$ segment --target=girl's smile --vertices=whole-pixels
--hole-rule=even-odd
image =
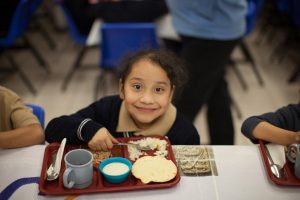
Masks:
[[[155,108],[150,108],[140,107],[136,106],[137,109],[141,112],[149,113],[154,111],[157,109]]]

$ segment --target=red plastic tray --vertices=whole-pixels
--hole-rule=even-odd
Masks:
[[[60,174],[57,180],[51,181],[46,181],[46,172],[52,161],[53,152],[57,151],[61,143],[50,143],[45,149],[44,156],[40,178],[39,184],[39,188],[40,192],[46,195],[72,195],[89,193],[106,192],[116,192],[136,190],[153,189],[158,189],[171,187],[176,185],[180,180],[179,169],[175,178],[167,182],[161,183],[155,183],[143,184],[140,180],[135,178],[131,173],[128,178],[124,183],[114,184],[106,182],[98,169],[98,165],[94,164],[93,169],[93,181],[91,185],[87,188],[83,189],[69,189],[64,187],[62,177],[65,170],[65,164],[63,158]],[[112,151],[112,157],[120,156],[128,158],[127,146],[115,146]],[[176,162],[170,142],[167,138],[163,137],[157,137],[167,141],[168,156],[165,158],[172,160],[176,165]],[[78,148],[85,148],[84,146],[74,145],[66,145],[64,155],[71,150]],[[139,140],[145,137],[132,137],[130,138],[117,138],[121,142],[127,142],[130,140]],[[150,155],[154,153],[150,151],[146,151]]]
[[[299,187],[300,185],[300,179],[296,178],[294,174],[294,164],[288,161],[284,164],[283,169],[283,170],[285,177],[283,178],[278,178],[272,174],[269,161],[267,155],[265,143],[267,142],[260,140],[259,143],[262,156],[266,171],[267,171],[268,177],[269,177],[271,181],[280,186],[294,186]]]

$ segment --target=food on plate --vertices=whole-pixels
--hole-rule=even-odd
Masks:
[[[191,157],[197,157],[199,159],[207,159],[209,158],[207,149],[204,147],[192,146],[190,147],[183,147],[176,149],[175,150],[176,155],[179,157],[184,157],[182,158]]]
[[[164,157],[168,155],[167,146],[167,141],[163,139],[147,137],[148,138],[139,139],[141,140],[129,141],[128,143],[138,144],[141,148],[148,148],[155,151],[154,154],[155,155]],[[129,158],[134,161],[135,160],[142,156],[148,155],[147,152],[139,150],[135,145],[128,145]]]
[[[132,175],[139,179],[145,184],[152,182],[166,182],[173,179],[176,176],[177,172],[177,168],[175,164],[172,161],[160,156],[144,156],[144,157],[137,159],[135,163],[133,164],[132,169]]]
[[[196,160],[180,160],[180,167],[183,173],[188,175],[189,174],[200,174],[207,173],[211,172],[211,168],[210,163],[209,161]]]
[[[111,155],[111,151],[102,151],[90,150],[93,155],[94,158],[93,162],[94,164],[98,164],[103,160],[110,157]]]
[[[125,173],[130,170],[129,169],[128,165],[125,164],[120,162],[113,162],[109,164],[108,164],[103,168],[103,172],[109,175],[116,176],[116,175],[120,175]]]

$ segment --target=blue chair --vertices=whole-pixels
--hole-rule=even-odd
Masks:
[[[291,11],[292,20],[296,30],[294,31],[297,32],[298,32],[300,27],[300,1],[298,0],[292,0],[291,8],[292,12]],[[295,82],[300,75],[300,61],[298,61],[298,62],[295,69],[292,73],[288,79],[288,82],[291,83]],[[298,38],[299,40],[299,35]]]
[[[51,38],[43,24],[39,19],[40,18],[45,16],[45,13],[40,13],[42,14],[37,13],[37,11],[42,5],[44,1],[45,0],[29,0],[30,2],[30,7],[29,9],[31,20],[32,25],[34,25],[33,28],[37,28],[37,29],[42,37],[43,37],[48,45],[52,50],[56,48],[56,45],[53,39]]]
[[[72,38],[76,43],[80,45],[86,45],[87,35],[85,35],[81,34],[77,27],[76,23],[75,23],[73,18],[68,9],[64,4],[63,1],[57,1],[57,5],[61,8],[62,11],[66,20],[68,28],[69,28],[69,32]]]
[[[7,48],[12,46],[16,40],[17,39],[23,35],[26,30],[28,26],[29,14],[29,1],[27,0],[20,0],[19,4],[17,6],[12,19],[9,29],[8,34],[4,37],[0,38],[0,48]]]
[[[0,38],[0,50],[7,50],[13,46],[16,40],[23,36],[28,26],[29,22],[29,7],[30,5],[28,0],[20,0],[19,4],[17,6],[12,19],[7,35],[4,37]],[[29,89],[33,94],[36,94],[36,90],[33,86],[29,79],[26,75],[21,69],[10,54],[6,51],[5,54],[12,67],[12,71],[18,72],[21,78]]]
[[[255,27],[257,20],[257,18],[262,8],[264,1],[265,0],[247,0],[247,6],[246,23],[246,31],[245,36],[246,36],[252,32],[252,31]]]
[[[298,0],[292,0],[292,6],[291,4],[292,9],[291,9],[292,11],[291,16],[292,14],[292,19],[295,26],[298,28],[300,27],[300,1]]]
[[[101,62],[100,67],[105,69],[112,68],[116,68],[124,55],[133,52],[137,51],[143,48],[158,48],[159,44],[157,38],[155,29],[155,25],[152,23],[104,23],[101,28],[102,41]]]
[[[68,85],[76,70],[81,66],[81,62],[84,56],[88,49],[89,49],[95,46],[89,46],[86,44],[88,35],[81,34],[72,16],[62,0],[55,0],[54,2],[59,6],[66,20],[69,32],[71,37],[75,43],[81,47],[81,48],[71,68],[67,74],[63,82],[62,86],[62,90],[64,91],[66,90]]]
[[[103,23],[101,27],[101,31],[102,41],[101,47],[102,49],[100,55],[101,60],[99,65],[101,72],[97,80],[95,90],[95,100],[98,96],[100,84],[105,94],[106,92],[105,77],[108,72],[112,71],[114,75],[122,58],[127,54],[135,52],[142,49],[156,48],[160,47],[156,33],[155,25],[152,23]]]
[[[27,104],[25,105],[31,108],[32,108],[34,114],[39,120],[42,127],[43,128],[44,128],[45,122],[45,112],[43,108],[37,105],[31,104]]]
[[[285,13],[289,15],[291,13],[292,5],[292,1],[294,0],[274,0],[275,5],[279,11]]]

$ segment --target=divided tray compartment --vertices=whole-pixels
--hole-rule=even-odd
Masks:
[[[265,168],[268,175],[269,179],[277,185],[282,186],[291,186],[300,187],[300,179],[297,178],[294,174],[294,164],[289,161],[288,161],[287,157],[286,160],[287,160],[282,169],[284,173],[285,176],[282,178],[278,178],[274,176],[271,170],[270,163],[267,156],[266,147],[266,142],[261,140],[259,142],[260,149],[262,156]]]
[[[137,190],[154,189],[159,189],[171,187],[176,185],[180,180],[180,175],[178,170],[175,178],[167,182],[159,183],[154,183],[154,182],[146,184],[142,183],[139,179],[135,178],[131,173],[126,181],[122,183],[117,184],[113,184],[105,181],[98,168],[98,164],[93,164],[93,180],[92,184],[88,187],[83,189],[69,189],[63,186],[63,174],[65,170],[65,163],[63,158],[61,168],[59,176],[56,180],[50,181],[46,181],[46,172],[48,168],[52,163],[53,155],[58,149],[61,143],[51,143],[45,148],[39,184],[39,189],[42,194],[47,195],[75,195],[91,193],[110,192],[117,192]],[[112,157],[116,157],[121,156],[129,159],[129,154],[126,146],[116,146],[111,150]],[[176,165],[175,157],[169,140],[165,137],[157,137],[155,138],[163,139],[167,141],[167,146],[168,154],[166,158],[173,161]],[[64,151],[64,155],[68,152],[74,149],[83,148],[88,149],[88,147],[84,145],[71,145],[67,144]],[[131,137],[129,138],[117,138],[121,142],[126,142],[134,140],[139,140],[146,137]],[[154,151],[146,151],[148,155],[153,155]],[[130,161],[133,163],[135,161]]]

